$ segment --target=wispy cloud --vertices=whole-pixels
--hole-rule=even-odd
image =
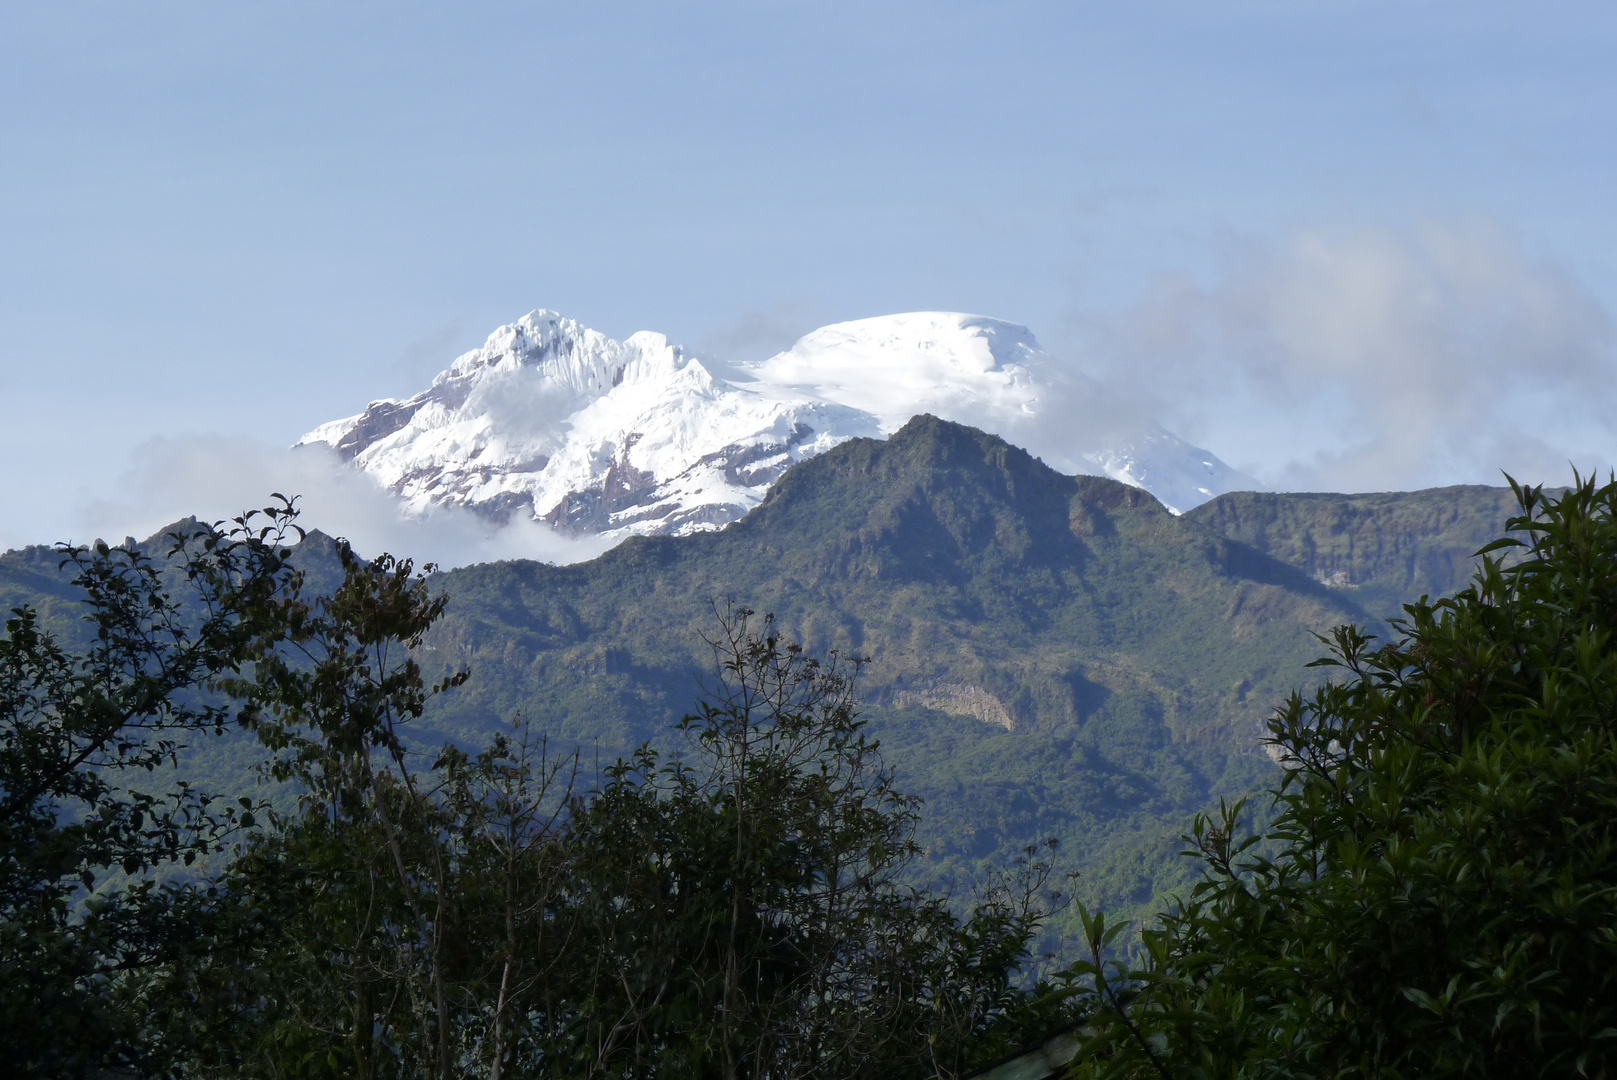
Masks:
[[[1122,316],[1091,321],[1091,355],[1112,383],[1131,393],[1168,425],[1279,488],[1398,489],[1462,482],[1499,483],[1501,469],[1528,481],[1566,480],[1569,460],[1583,468],[1606,468],[1617,455],[1617,364],[1612,317],[1566,268],[1528,252],[1517,237],[1485,221],[1408,227],[1301,231],[1277,241],[1232,240],[1221,273],[1209,281],[1187,273],[1162,273],[1138,304]]]
[[[446,368],[458,351],[457,346],[468,346],[464,339],[465,318],[456,318],[437,327],[408,343],[393,361],[392,372],[405,380],[407,386],[416,387],[430,382],[435,376]]]
[[[139,446],[116,494],[87,501],[77,514],[85,536],[145,538],[177,520],[193,515],[208,521],[232,518],[247,508],[264,505],[273,491],[299,497],[303,526],[347,538],[361,554],[372,555],[385,551],[448,567],[517,557],[567,564],[595,557],[610,545],[597,537],[569,538],[531,519],[497,527],[469,511],[441,506],[421,515],[406,515],[402,502],[365,474],[346,466],[328,447],[314,446],[284,449],[241,438],[218,436],[158,437]]]
[[[817,301],[808,297],[783,298],[770,306],[742,311],[723,324],[709,328],[694,344],[700,354],[713,356],[722,363],[758,361],[789,348],[804,334],[837,318]]]

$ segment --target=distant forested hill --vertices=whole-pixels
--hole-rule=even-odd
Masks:
[[[468,739],[519,712],[556,737],[610,758],[659,733],[690,706],[709,661],[700,636],[715,626],[711,607],[731,601],[777,616],[784,631],[811,649],[869,656],[863,686],[870,719],[913,789],[927,798],[926,842],[935,874],[965,880],[1043,836],[1061,836],[1069,865],[1086,870],[1086,888],[1117,903],[1144,902],[1174,877],[1173,844],[1189,816],[1221,795],[1250,791],[1272,768],[1257,739],[1273,703],[1308,676],[1303,665],[1319,651],[1308,631],[1370,618],[1349,593],[1167,511],[1147,494],[1106,479],[1060,475],[999,438],[924,416],[885,441],[856,440],[789,471],[762,506],[726,531],[690,537],[632,540],[593,562],[567,568],[515,561],[455,570],[440,579],[455,602],[429,643],[445,664],[470,664],[475,678],[433,719],[447,734]]]
[[[1477,549],[1503,534],[1505,521],[1518,510],[1512,490],[1504,487],[1458,486],[1418,491],[1362,494],[1266,493],[1243,492],[1223,495],[1187,513],[1184,517],[1304,571],[1314,579],[1349,592],[1360,605],[1378,616],[1397,612],[1400,605],[1426,594],[1436,597],[1451,593],[1468,581]]]
[[[1464,578],[1469,555],[1502,527],[1510,492],[1481,487],[1371,496],[1230,494],[1177,518],[1144,492],[1101,478],[1063,476],[993,435],[920,416],[886,441],[854,440],[788,471],[759,508],[726,530],[687,537],[632,539],[590,563],[566,567],[519,561],[460,568],[435,579],[453,600],[423,649],[427,665],[470,666],[474,677],[426,717],[421,741],[480,742],[519,715],[594,766],[651,739],[677,746],[670,725],[692,706],[711,661],[701,637],[715,629],[714,607],[732,603],[776,615],[783,633],[811,650],[869,657],[862,683],[870,720],[909,789],[926,797],[927,873],[966,884],[1041,837],[1060,837],[1063,867],[1082,871],[1081,891],[1118,909],[1138,908],[1181,879],[1175,844],[1195,810],[1259,787],[1274,770],[1259,742],[1264,718],[1285,693],[1317,676],[1303,666],[1322,651],[1310,633],[1344,621],[1374,623],[1412,594],[1449,591]],[[60,622],[69,602],[47,548],[0,556],[0,599],[10,606],[30,597]],[[238,777],[255,751],[234,740],[198,748],[190,768],[216,787]],[[330,540],[313,536],[306,562],[316,579],[331,571]]]

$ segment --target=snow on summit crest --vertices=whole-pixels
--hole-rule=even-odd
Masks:
[[[359,415],[321,425],[299,443],[326,443],[420,511],[437,504],[467,506],[500,523],[522,515],[570,532],[608,534],[685,533],[724,526],[753,508],[784,469],[852,437],[885,437],[922,411],[992,431],[1066,471],[1104,474],[1145,488],[1179,512],[1222,491],[1254,486],[1251,480],[1150,422],[1123,423],[1105,406],[1102,388],[1047,356],[1027,328],[975,315],[929,312],[885,316],[824,326],[767,360],[726,364],[723,378],[661,334],[642,330],[619,342],[551,311],[538,310],[492,332],[482,347],[457,357],[426,391],[408,399],[375,401]]]
[[[778,385],[810,388],[826,399],[877,415],[884,430],[891,433],[917,413],[928,412],[954,420],[951,414],[976,410],[1007,417],[1030,412],[1039,390],[1027,365],[1048,362],[1029,329],[984,317],[924,311],[829,325],[804,336],[790,349],[753,366],[759,379]]]

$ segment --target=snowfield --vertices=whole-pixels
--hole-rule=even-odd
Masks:
[[[1026,328],[980,316],[929,312],[886,316],[830,325],[802,337],[791,349],[758,362],[701,360],[653,332],[641,331],[620,342],[543,309],[493,332],[482,348],[461,355],[421,395],[373,402],[362,414],[321,425],[299,443],[327,443],[420,511],[440,503],[468,507],[499,523],[530,516],[572,534],[681,534],[722,527],[746,514],[786,468],[852,437],[884,437],[923,411],[996,433],[1065,472],[1104,475],[1148,490],[1177,513],[1225,491],[1255,488],[1256,482],[1151,422],[1117,407],[1100,385],[1048,356]]]

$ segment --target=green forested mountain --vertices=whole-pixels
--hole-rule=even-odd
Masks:
[[[1257,743],[1262,722],[1318,651],[1308,631],[1369,617],[1348,592],[1332,590],[1296,569],[1167,512],[1146,494],[1106,479],[1062,476],[993,436],[923,416],[885,442],[856,440],[790,471],[760,508],[728,530],[686,538],[634,539],[591,563],[561,568],[520,561],[466,568],[441,577],[455,602],[429,642],[446,665],[469,664],[475,675],[434,720],[447,735],[468,740],[519,713],[551,734],[608,759],[661,732],[688,707],[710,662],[700,636],[714,626],[713,606],[732,602],[770,613],[810,650],[869,656],[862,692],[874,728],[911,788],[927,799],[925,840],[936,876],[966,880],[1041,837],[1060,836],[1068,865],[1086,870],[1084,890],[1115,905],[1142,903],[1172,880],[1177,865],[1169,855],[1187,817],[1220,794],[1250,790],[1273,768]]]
[[[757,510],[726,530],[681,538],[635,538],[590,563],[566,567],[519,561],[455,569],[435,579],[453,600],[426,643],[428,661],[471,668],[474,676],[427,715],[420,741],[480,743],[519,714],[558,744],[581,748],[587,772],[650,738],[677,746],[670,724],[691,707],[711,660],[701,637],[716,627],[714,608],[730,603],[775,614],[782,631],[809,649],[869,657],[861,685],[869,719],[908,788],[927,799],[923,836],[931,876],[964,884],[1041,837],[1060,837],[1064,867],[1083,871],[1080,890],[1114,910],[1136,908],[1177,882],[1176,840],[1191,815],[1223,794],[1250,792],[1274,774],[1259,742],[1264,719],[1289,690],[1315,677],[1303,666],[1321,651],[1311,633],[1345,621],[1374,624],[1412,594],[1451,588],[1474,550],[1500,529],[1509,493],[1481,487],[1374,496],[1230,494],[1176,519],[1145,493],[1102,478],[1063,476],[992,435],[921,416],[886,441],[855,440],[789,471]],[[48,548],[0,556],[0,603],[34,602],[55,622],[72,612]],[[189,767],[214,788],[237,782],[256,749],[238,739],[196,750]],[[330,542],[314,536],[305,563],[316,577],[325,572]]]
[[[1506,520],[1519,511],[1513,493],[1506,487],[1456,486],[1419,491],[1344,495],[1340,494],[1239,492],[1223,495],[1187,513],[1186,518],[1304,571],[1317,580],[1346,591],[1375,614],[1393,612],[1422,595],[1447,596],[1469,580],[1476,550],[1503,534]]]

